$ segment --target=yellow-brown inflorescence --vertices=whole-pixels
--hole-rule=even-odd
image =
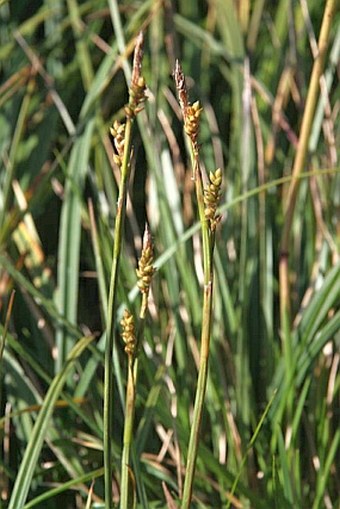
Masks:
[[[144,41],[142,32],[140,32],[137,38],[135,47],[133,64],[131,82],[129,90],[129,103],[125,108],[125,112],[128,118],[134,118],[143,108],[143,104],[146,99],[145,90],[146,92],[146,86],[144,78],[141,74],[141,70],[143,54],[143,43]]]
[[[220,216],[216,215],[216,213],[220,197],[222,180],[222,172],[219,167],[215,172],[209,172],[209,183],[205,186],[204,191],[205,217],[209,221],[211,230],[214,231],[220,219]]]
[[[200,105],[199,101],[197,101],[192,105],[188,104],[185,112],[184,123],[184,129],[187,134],[191,139],[196,151],[198,147],[197,140],[199,132],[199,128],[200,116],[203,109]]]
[[[188,95],[185,80],[181,65],[177,59],[176,62],[174,74],[177,91],[184,122],[184,127],[186,134],[190,137],[195,154],[198,155],[198,142],[197,142],[199,131],[200,116],[203,109],[200,105],[199,101],[197,101],[191,105],[188,100]]]
[[[136,341],[135,329],[134,318],[132,314],[126,309],[125,310],[121,322],[122,331],[121,335],[125,344],[125,351],[130,357],[134,357],[136,353],[137,339]]]
[[[136,272],[138,279],[137,285],[142,293],[147,295],[149,291],[150,286],[152,277],[155,271],[153,264],[154,256],[153,251],[153,247],[151,235],[148,225],[146,223],[143,239],[143,244],[141,258],[139,259],[138,266]]]
[[[114,144],[116,151],[113,156],[114,162],[121,168],[124,153],[125,133],[125,124],[121,124],[120,122],[116,120],[113,125],[110,129],[111,134],[114,139]]]

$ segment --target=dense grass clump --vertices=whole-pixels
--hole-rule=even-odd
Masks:
[[[339,15],[336,0],[289,2],[213,0],[202,2],[87,0],[37,0],[30,2],[0,0],[0,144],[1,152],[0,189],[0,508],[181,508],[330,509],[339,507],[340,296],[339,217],[340,192],[339,141],[339,91],[336,73],[340,51]]]

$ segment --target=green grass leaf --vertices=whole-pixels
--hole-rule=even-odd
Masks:
[[[48,428],[55,404],[60,395],[64,384],[73,367],[76,360],[88,346],[94,337],[83,337],[78,341],[69,354],[66,362],[59,374],[57,374],[50,386],[45,398],[43,404],[33,428],[32,433],[19,469],[11,496],[8,509],[19,509],[23,508],[30,488],[31,483]]]

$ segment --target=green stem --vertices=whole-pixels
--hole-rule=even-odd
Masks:
[[[200,428],[203,411],[204,401],[206,391],[208,368],[209,351],[212,308],[212,291],[213,287],[212,280],[210,285],[205,286],[203,308],[201,342],[200,361],[198,377],[195,400],[193,418],[190,435],[183,492],[181,509],[189,509],[192,495],[193,481],[195,471],[199,440]]]
[[[134,363],[132,356],[129,356],[128,361],[128,374],[126,392],[126,403],[125,414],[124,429],[123,446],[121,468],[121,490],[120,509],[128,509],[129,505],[129,498],[133,495],[135,490],[129,488],[130,451],[131,447],[135,408],[135,386],[137,371],[137,359]]]
[[[125,139],[124,152],[121,170],[121,174],[114,232],[114,238],[113,255],[110,284],[108,301],[107,316],[106,339],[104,370],[104,399],[103,418],[104,434],[103,438],[104,446],[104,465],[105,471],[104,475],[105,489],[105,509],[113,509],[112,496],[112,451],[111,451],[113,407],[113,366],[112,362],[114,339],[116,299],[118,278],[120,259],[127,194],[130,171],[131,131],[133,122],[131,118],[127,118],[125,129]]]
[[[199,217],[201,225],[202,236],[203,252],[204,285],[209,284],[211,276],[211,261],[213,244],[212,243],[211,233],[208,221],[205,216],[204,192],[203,187],[202,176],[198,158],[199,155],[193,154],[193,162],[195,170],[194,173],[195,177],[196,193],[198,207]]]
[[[211,233],[208,222],[205,216],[204,195],[202,177],[197,154],[192,149],[192,157],[194,169],[198,209],[202,233],[203,255],[204,279],[204,287],[202,317],[201,346],[200,351],[200,359],[198,377],[194,407],[193,420],[191,428],[188,450],[181,509],[189,509],[192,496],[193,482],[196,464],[198,449],[201,422],[202,418],[207,382],[209,351],[211,329],[212,307],[213,283],[213,271],[212,260],[214,237]]]
[[[135,489],[130,489],[131,485],[129,482],[130,460],[130,455],[132,440],[135,410],[135,401],[136,387],[138,372],[138,357],[133,360],[129,356],[128,365],[128,375],[126,393],[126,405],[124,425],[123,450],[121,464],[121,489],[120,508],[123,509],[128,509],[132,494]],[[138,356],[144,330],[145,319],[147,311],[148,295],[147,293],[143,293],[142,298],[142,303],[139,316],[140,320],[137,338],[136,355]]]

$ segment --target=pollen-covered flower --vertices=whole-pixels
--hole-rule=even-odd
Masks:
[[[113,156],[114,162],[121,168],[123,157],[124,152],[125,134],[125,124],[121,124],[120,122],[116,120],[113,125],[110,129],[111,134],[114,139],[114,144],[116,151]]]
[[[211,230],[214,231],[220,219],[220,216],[216,215],[216,213],[220,197],[222,180],[222,172],[219,167],[215,172],[209,172],[209,183],[205,186],[204,191],[205,217],[209,221]]]
[[[135,331],[134,316],[130,313],[128,309],[125,309],[121,322],[122,330],[121,335],[125,344],[125,352],[130,356],[134,356],[136,352],[136,347],[137,343],[136,338]]]
[[[199,101],[197,101],[192,105],[188,104],[185,110],[184,123],[184,127],[185,131],[192,140],[193,144],[197,144],[197,140],[199,132],[200,115],[203,109],[200,105]]]
[[[154,256],[153,251],[153,247],[151,235],[148,225],[146,225],[143,238],[143,244],[141,258],[139,259],[138,266],[136,272],[138,279],[137,285],[142,293],[148,294],[151,282],[152,277],[155,271],[153,264]]]

